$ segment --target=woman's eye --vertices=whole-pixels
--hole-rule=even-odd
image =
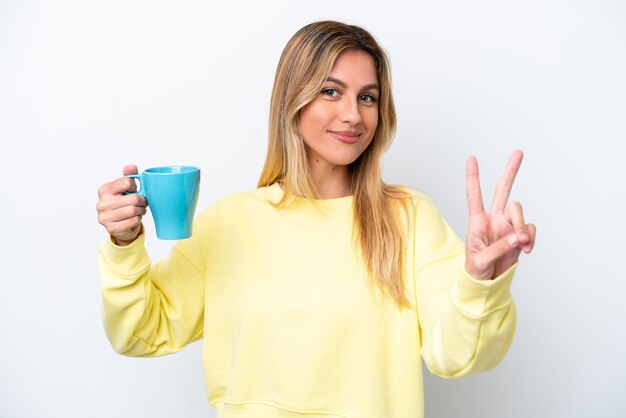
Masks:
[[[329,97],[335,97],[339,94],[337,90],[333,89],[324,89],[323,91],[322,89],[322,94]]]
[[[367,103],[372,103],[376,102],[376,98],[374,96],[367,94],[365,94],[360,96],[360,100],[361,100]]]

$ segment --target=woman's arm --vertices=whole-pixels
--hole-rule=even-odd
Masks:
[[[415,287],[423,357],[431,372],[444,377],[457,377],[492,368],[502,359],[511,344],[516,324],[515,308],[510,293],[510,286],[520,253],[530,253],[534,245],[536,233],[535,225],[525,223],[521,204],[514,202],[506,204],[524,155],[519,150],[513,152],[498,184],[490,213],[484,210],[478,172],[478,163],[474,157],[468,158],[466,167],[469,220],[467,243],[463,245],[429,200],[422,199],[415,210]]]
[[[210,212],[206,211],[194,221],[194,230],[191,238],[177,242],[169,256],[153,265],[144,246],[145,239],[140,221],[145,212],[146,200],[137,194],[124,194],[135,189],[135,183],[129,178],[122,177],[102,186],[99,191],[99,201],[97,207],[99,221],[110,234],[109,239],[99,249],[98,263],[102,290],[102,306],[105,331],[115,350],[128,356],[154,356],[168,354],[178,351],[191,342],[201,338],[203,330],[204,292],[205,271]],[[135,165],[124,167],[124,175],[138,172]]]
[[[491,369],[497,365],[507,352],[513,338],[516,322],[515,307],[509,291],[516,265],[494,280],[478,281],[465,272],[465,249],[463,243],[447,224],[430,200],[424,198],[419,200],[415,211],[414,266],[414,281],[422,356],[429,370],[434,374],[447,378],[453,378]]]
[[[111,241],[105,242],[99,249],[99,267],[102,292],[102,306],[104,327],[109,340],[116,351],[122,354],[132,356],[158,356],[178,352],[188,344],[202,337],[203,327],[205,273],[197,257],[188,253],[189,243],[182,245],[183,241],[174,246],[168,257],[152,265],[144,246],[144,236],[142,233],[136,240],[126,247],[117,246]]]

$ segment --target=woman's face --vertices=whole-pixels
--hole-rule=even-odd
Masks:
[[[308,149],[309,163],[326,164],[333,166],[346,166],[355,161],[370,143],[375,133],[378,121],[378,102],[380,95],[376,69],[373,57],[362,50],[351,49],[343,52],[338,56],[326,82],[317,97],[300,110],[300,129]]]

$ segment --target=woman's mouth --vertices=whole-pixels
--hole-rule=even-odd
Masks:
[[[353,144],[358,141],[360,135],[361,134],[356,132],[350,131],[328,131],[328,133],[336,139],[344,143],[349,144]]]

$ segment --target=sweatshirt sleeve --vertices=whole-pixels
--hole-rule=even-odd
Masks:
[[[432,373],[445,378],[456,378],[494,368],[506,354],[512,342],[516,324],[516,310],[509,290],[517,264],[493,280],[480,281],[473,278],[464,270],[465,257],[464,244],[456,235],[442,217],[431,201],[425,198],[418,200],[415,221],[415,240],[414,279],[422,354],[426,365]]]
[[[206,237],[207,215],[203,213],[194,223],[192,237],[176,243],[167,257],[153,265],[144,246],[145,238],[143,233],[131,244],[125,247],[116,246],[110,238],[100,246],[98,260],[102,297],[102,309],[104,328],[111,345],[118,353],[130,356],[159,356],[180,351],[188,344],[201,338],[203,331],[205,263]]]

